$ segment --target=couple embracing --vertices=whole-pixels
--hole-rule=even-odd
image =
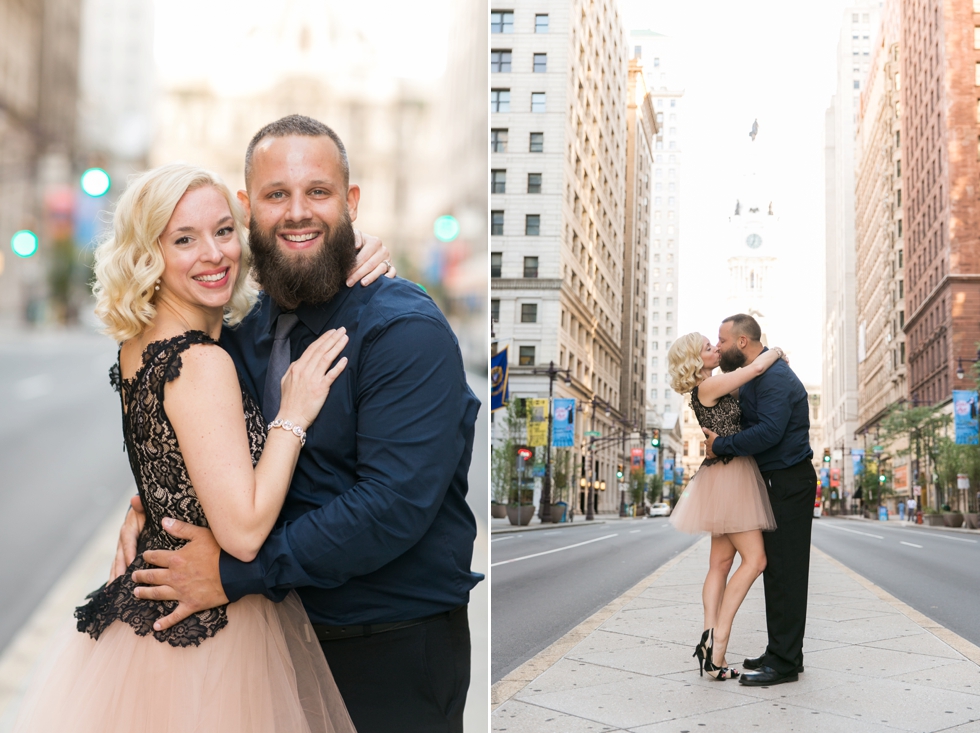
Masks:
[[[762,345],[760,325],[750,315],[740,314],[725,319],[720,328],[717,347],[698,332],[681,336],[672,346],[667,357],[673,390],[691,395],[691,406],[706,437],[706,458],[679,500],[670,520],[681,532],[711,532],[710,567],[703,588],[704,632],[694,651],[701,669],[716,680],[737,679],[742,685],[765,686],[795,681],[802,670],[811,531],[816,482],[809,439],[809,406],[807,392],[790,368],[781,349],[767,349]],[[726,656],[733,620],[750,587],[761,573],[764,579],[768,643],[762,656],[744,660],[745,673],[728,666]],[[729,578],[736,551],[741,564]]]
[[[396,278],[382,243],[353,230],[361,191],[350,183],[346,150],[333,129],[297,114],[270,124],[255,134],[245,154],[246,189],[235,196],[212,173],[184,164],[165,165],[133,179],[114,212],[113,233],[97,250],[97,313],[121,348],[110,378],[121,397],[124,441],[139,493],[123,526],[110,580],[76,610],[77,628],[67,632],[30,688],[14,731],[269,733],[359,733],[401,731],[460,731],[471,662],[466,606],[470,589],[482,578],[469,570],[476,525],[465,499],[478,401],[467,385],[457,340],[434,302],[414,283]]]

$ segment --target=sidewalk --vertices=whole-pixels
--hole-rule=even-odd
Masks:
[[[701,587],[708,562],[709,544],[706,537],[492,687],[492,730],[513,733],[583,733],[587,732],[686,733],[702,730],[869,733],[893,731],[980,733],[980,649],[926,618],[818,550],[812,549],[804,672],[798,682],[766,688],[740,686],[736,681],[719,682],[698,675],[697,662],[690,656],[702,630]],[[739,668],[744,657],[760,655],[766,644],[763,588],[761,579],[753,586],[735,622],[727,661]]]

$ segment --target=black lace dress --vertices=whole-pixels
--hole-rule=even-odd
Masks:
[[[677,529],[690,533],[728,534],[758,529],[773,530],[775,525],[767,490],[754,458],[747,456],[726,456],[704,460],[688,484],[671,514],[670,521]],[[721,436],[730,436],[740,431],[741,412],[738,400],[730,394],[723,395],[714,406],[705,406],[700,402],[696,386],[691,394],[691,404],[700,426],[710,430]]]
[[[76,612],[77,628],[66,629],[41,671],[36,675],[13,729],[15,733],[68,730],[87,733],[171,733],[175,731],[204,731],[222,733],[356,733],[298,595],[291,593],[278,605],[261,596],[249,596],[228,605],[195,614],[166,631],[154,632],[153,623],[176,608],[176,603],[135,599],[132,572],[146,566],[139,553],[124,575],[96,590]],[[141,368],[129,379],[122,379],[118,363],[109,374],[113,385],[121,393],[125,445],[147,518],[138,542],[138,553],[151,549],[175,550],[185,544],[163,530],[160,521],[167,516],[203,527],[209,526],[187,472],[178,442],[164,408],[164,386],[181,375],[181,354],[194,345],[221,348],[204,332],[190,331],[147,346]],[[259,407],[243,388],[242,399],[253,466],[262,451],[266,431]]]

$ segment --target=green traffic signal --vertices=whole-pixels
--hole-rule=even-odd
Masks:
[[[103,196],[108,192],[111,186],[111,180],[109,174],[104,170],[100,168],[90,168],[83,173],[80,179],[81,188],[85,194],[94,198]]]
[[[11,248],[15,255],[22,258],[28,258],[34,255],[38,251],[39,245],[39,239],[36,233],[30,230],[21,230],[14,233],[11,239]]]
[[[881,474],[878,478],[880,484],[885,484],[887,479],[885,475]]]
[[[456,239],[460,232],[460,226],[457,220],[452,215],[444,215],[436,219],[433,229],[435,237],[442,242],[450,242]]]

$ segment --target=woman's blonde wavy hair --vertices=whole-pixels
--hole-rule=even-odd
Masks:
[[[230,209],[241,248],[240,266],[230,301],[225,307],[225,322],[232,325],[241,321],[255,302],[256,294],[249,282],[251,254],[248,248],[247,228],[242,207],[218,176],[204,169],[182,163],[171,163],[143,173],[134,178],[115,206],[112,232],[95,250],[95,282],[93,292],[96,298],[96,314],[105,325],[104,332],[119,342],[138,336],[151,324],[156,315],[154,300],[156,280],[164,273],[165,262],[160,239],[179,201],[186,192],[205,186],[213,187],[225,198]]]
[[[667,355],[668,363],[668,370],[672,389],[681,394],[691,392],[700,380],[700,373],[704,366],[701,354],[704,343],[704,338],[699,332],[692,332],[679,337],[672,345]]]

